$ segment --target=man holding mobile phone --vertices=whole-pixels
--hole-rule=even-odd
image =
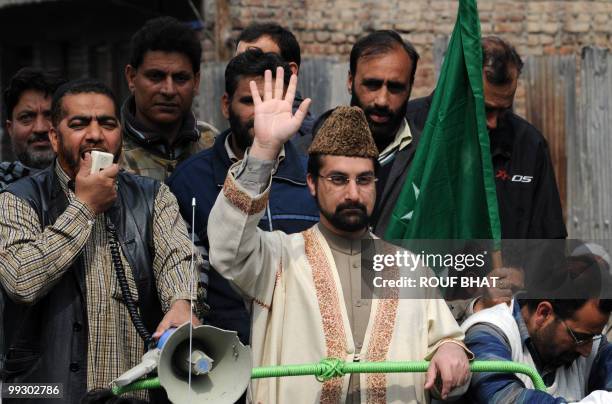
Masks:
[[[0,195],[0,281],[9,299],[3,326],[7,334],[3,378],[6,383],[28,383],[43,382],[63,384],[63,403],[79,403],[86,391],[107,386],[115,378],[138,363],[145,349],[145,339],[156,338],[167,328],[183,324],[192,318],[189,300],[196,296],[189,288],[193,274],[190,270],[192,248],[175,199],[166,186],[155,180],[120,171],[116,163],[121,151],[121,129],[116,102],[110,90],[100,82],[85,79],[67,83],[57,90],[52,101],[50,142],[58,158],[52,166],[38,174],[10,185]],[[128,311],[128,297],[118,281],[122,266],[129,292],[137,306],[144,330],[137,330]],[[93,151],[109,153],[115,156],[115,163],[97,172],[91,170]],[[109,253],[113,245],[119,246],[118,255]],[[138,393],[144,399],[147,393]]]

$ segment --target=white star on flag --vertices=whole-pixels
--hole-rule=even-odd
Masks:
[[[420,191],[419,189],[414,182],[412,184],[414,192],[415,198],[415,203],[418,198],[420,193]],[[413,216],[414,210],[412,210],[405,215],[400,218],[403,220],[411,220],[412,216]]]

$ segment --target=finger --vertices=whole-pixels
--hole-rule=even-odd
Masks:
[[[465,385],[468,381],[470,376],[470,371],[469,364],[470,363],[466,362],[463,367],[463,371],[461,379],[459,386],[461,386]]]
[[[252,97],[255,108],[256,107],[262,103],[261,97],[256,83],[255,81],[250,81],[249,83]]]
[[[501,295],[502,296],[511,296],[512,294],[512,290],[511,286],[508,281],[504,280],[500,285],[499,281],[498,281],[496,286],[491,285],[490,289],[491,293],[489,294],[493,295],[496,294],[497,296]]]
[[[429,389],[433,387],[435,382],[437,372],[437,368],[436,363],[432,361],[429,366],[426,374],[426,378],[424,387],[425,389]]]
[[[445,366],[440,368],[440,373],[442,384],[441,397],[446,400],[446,397],[453,387],[454,387],[455,383],[453,372],[451,371],[450,366]]]
[[[284,99],[291,104],[293,104],[293,103],[295,96],[297,85],[297,76],[294,74],[292,74],[289,83],[286,94]]]
[[[162,321],[157,328],[155,333],[153,336],[154,338],[157,334],[157,338],[163,334],[164,332],[170,328],[177,328],[189,322],[187,319],[183,319],[171,318],[166,320],[162,320]]]
[[[170,321],[165,319],[162,319],[153,335],[152,336],[153,339],[159,339],[164,332],[168,329],[170,325]]]
[[[512,300],[511,297],[498,297],[491,299],[491,303],[489,307],[492,307],[502,303],[510,304],[511,300]]]
[[[279,66],[276,71],[276,78],[275,85],[274,98],[279,100],[283,99],[284,81],[284,72],[283,67]]]
[[[520,268],[511,267],[510,269],[509,267],[509,279],[513,290],[519,290],[524,288],[524,271]]]
[[[192,324],[195,326],[201,325],[202,324],[200,320],[194,315],[192,315]]]
[[[490,288],[488,292],[488,296],[489,296],[491,300],[502,299],[511,299],[513,295],[512,290],[508,289],[492,288]]]
[[[301,124],[307,115],[308,110],[311,103],[311,100],[312,99],[308,98],[301,102],[301,103],[295,113],[294,118],[299,123],[298,127],[302,125]]]
[[[481,299],[478,311],[488,308],[493,307],[501,303],[506,303],[510,302],[510,299],[506,298],[499,298],[487,297]]]
[[[270,70],[266,70],[264,76],[264,98],[263,100],[264,102],[272,99],[272,74]]]
[[[501,278],[499,279],[506,277],[508,274],[507,268],[503,267],[499,267],[501,268],[494,268],[489,274],[489,276],[493,276]]]
[[[106,177],[110,178],[114,178],[118,175],[119,171],[119,165],[115,163],[101,170],[100,173],[101,174]]]
[[[85,153],[83,158],[81,158],[79,166],[79,174],[83,176],[89,176],[91,171],[92,160],[91,155],[90,153]]]

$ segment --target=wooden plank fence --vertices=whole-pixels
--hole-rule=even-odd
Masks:
[[[525,85],[525,103],[526,119],[542,132],[548,143],[563,207],[565,206],[567,192],[566,188],[566,165],[567,161],[566,152],[566,139],[573,139],[576,135],[576,105],[575,101],[576,85],[576,56],[556,56],[534,56],[526,59],[522,78]]]
[[[568,163],[568,230],[571,237],[598,240],[612,240],[612,182],[610,178],[612,171],[612,104],[610,100],[612,93],[612,53],[608,50],[586,47],[582,54],[582,68],[580,73],[581,89],[579,96],[577,135],[567,139]]]

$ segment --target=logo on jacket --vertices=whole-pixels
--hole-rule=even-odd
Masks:
[[[499,169],[496,174],[494,178],[498,178],[504,181],[508,180],[510,178],[505,169]]]
[[[514,175],[511,177],[509,176],[507,171],[503,169],[497,170],[497,173],[495,174],[495,178],[498,178],[503,181],[507,181],[509,180],[513,182],[521,182],[524,184],[530,183],[533,178],[533,176],[529,175],[522,175],[518,174]]]
[[[529,183],[531,182],[533,178],[532,176],[514,175],[511,180],[513,182]]]
[[[503,181],[507,181],[509,179],[513,182],[525,183],[529,183],[533,180],[533,176],[528,176],[520,175],[518,174],[511,177],[508,175],[507,171],[503,169],[499,169],[494,177]]]

